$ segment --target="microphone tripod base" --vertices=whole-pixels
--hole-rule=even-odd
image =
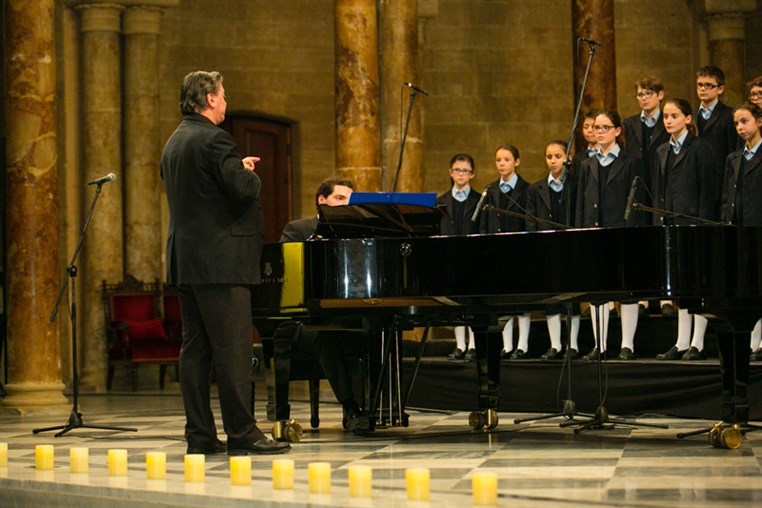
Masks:
[[[588,422],[570,421],[559,424],[562,427],[566,427],[578,425],[574,430],[575,434],[578,434],[585,430],[612,430],[618,425],[620,425],[634,428],[641,427],[660,428],[665,429],[669,428],[668,425],[662,424],[644,423],[620,419],[610,418],[607,410],[605,406],[601,405],[597,409],[592,418]]]
[[[66,424],[62,426],[57,426],[37,429],[33,429],[33,434],[37,434],[43,432],[51,431],[60,429],[62,431],[55,434],[55,437],[59,437],[75,429],[84,428],[106,430],[126,431],[137,432],[137,428],[131,428],[111,426],[87,425],[83,424],[82,414],[73,409]]]
[[[538,421],[561,417],[565,418],[567,421],[560,424],[562,427],[567,425],[574,424],[582,425],[582,423],[574,420],[576,416],[581,416],[587,418],[593,418],[593,415],[577,413],[576,403],[572,400],[564,400],[562,411],[556,413],[534,417],[530,417],[514,419],[514,424],[518,424],[533,421]]]

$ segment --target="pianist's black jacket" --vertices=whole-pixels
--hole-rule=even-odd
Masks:
[[[628,221],[623,218],[633,180],[637,176],[643,177],[643,171],[641,161],[629,155],[622,148],[620,154],[610,166],[607,179],[603,184],[604,198],[601,205],[599,178],[600,165],[597,157],[590,157],[581,164],[578,176],[577,204],[575,214],[575,226],[580,227],[620,227],[641,225],[645,223],[645,213],[638,211],[631,211]],[[645,192],[642,185],[637,187],[636,198],[637,202],[644,202]]]
[[[758,150],[751,160],[743,161],[743,149],[730,154],[726,160],[725,175],[722,196],[722,220],[727,223],[749,226],[762,226],[762,150]],[[742,200],[738,203],[737,196],[738,186],[740,182]],[[740,171],[742,163],[744,167],[742,172]],[[734,213],[738,209],[741,213]]]
[[[668,142],[657,148],[657,154],[653,185],[654,207],[709,220],[717,220],[721,187],[713,149],[709,143],[689,132],[679,153],[674,158],[674,166],[671,170],[666,167],[669,153],[672,149]],[[651,220],[654,225],[670,224],[681,225],[693,225],[695,221],[679,218],[669,219],[654,213]],[[666,200],[666,185],[670,170],[676,172],[675,193],[671,207]]]

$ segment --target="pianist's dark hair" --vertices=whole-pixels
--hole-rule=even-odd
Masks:
[[[755,104],[751,103],[746,103],[736,106],[733,110],[733,114],[740,110],[744,110],[749,111],[754,118],[758,120],[762,118],[762,108]]]
[[[208,93],[216,94],[223,79],[222,75],[216,71],[193,71],[185,76],[182,83],[180,93],[180,102],[179,106],[182,114],[199,113],[206,109],[207,105],[206,97]]]
[[[690,116],[691,120],[686,126],[689,132],[694,135],[697,135],[697,129],[693,121],[693,114],[691,104],[687,100],[680,98],[668,98],[664,103],[664,107],[669,104],[675,106],[681,113],[687,117]]]
[[[315,195],[315,203],[316,209],[319,209],[318,200],[320,196],[327,198],[333,193],[334,187],[338,185],[348,187],[354,190],[353,184],[350,180],[339,177],[331,177],[322,181],[317,188]]]
[[[503,144],[496,148],[495,153],[495,155],[498,151],[502,150],[506,150],[512,153],[512,154],[516,160],[520,159],[519,149],[514,146],[509,144]]]
[[[458,153],[453,156],[450,161],[449,165],[450,169],[456,161],[464,161],[469,163],[471,167],[472,172],[475,172],[475,166],[473,157],[468,154],[464,153]]]

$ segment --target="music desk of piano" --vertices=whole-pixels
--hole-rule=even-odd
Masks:
[[[487,332],[500,316],[543,307],[552,303],[674,299],[693,312],[707,314],[724,330],[719,346],[723,393],[721,419],[728,423],[744,423],[748,420],[749,332],[762,313],[762,228],[726,226],[648,227],[529,232],[461,237],[386,237],[316,240],[298,244],[266,244],[262,261],[264,284],[255,289],[253,307],[256,322],[297,318],[313,323],[338,322],[345,316],[362,319],[369,336],[365,378],[368,386],[365,403],[370,416],[367,430],[372,430],[380,423],[405,424],[404,403],[410,388],[399,376],[400,330],[434,324],[469,324],[475,330],[478,377],[478,408],[482,411],[498,408],[501,335]],[[396,399],[382,407],[379,396],[386,390]]]

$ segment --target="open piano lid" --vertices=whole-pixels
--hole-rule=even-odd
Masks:
[[[316,231],[317,236],[323,238],[402,237],[428,236],[437,235],[444,210],[435,206],[436,193],[363,193],[355,192],[350,195],[350,204],[342,206],[319,205],[319,221]]]

